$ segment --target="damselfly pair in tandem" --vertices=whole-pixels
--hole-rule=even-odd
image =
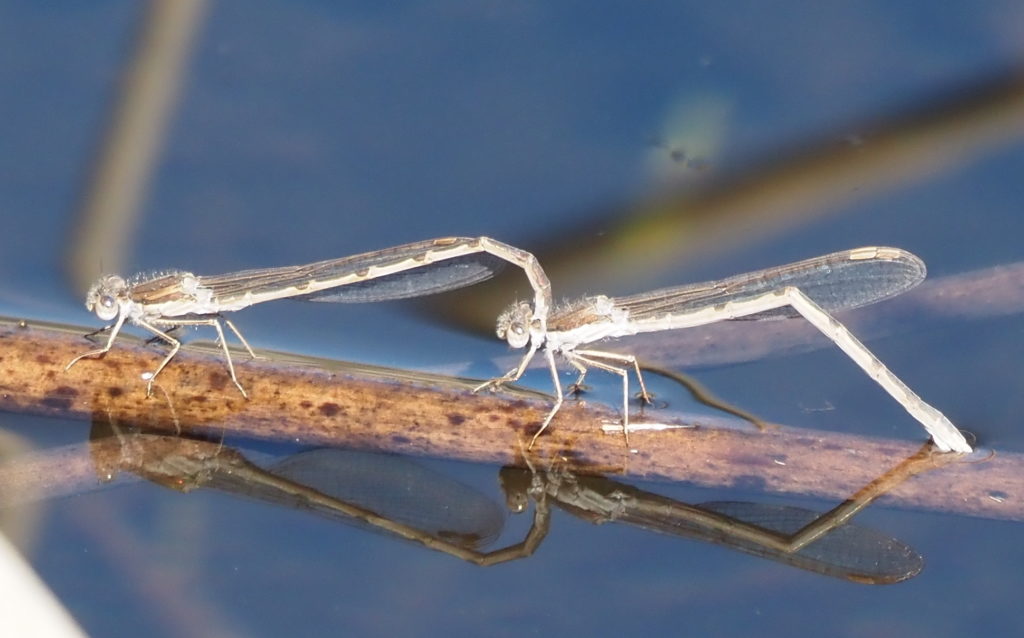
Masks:
[[[971,448],[959,430],[940,412],[920,398],[829,313],[870,304],[901,293],[925,279],[925,264],[911,253],[896,248],[868,247],[840,252],[728,278],[623,297],[594,296],[553,308],[549,280],[534,255],[487,237],[430,240],[307,265],[242,271],[218,276],[203,276],[177,271],[127,279],[105,275],[89,290],[85,306],[103,320],[113,321],[105,346],[72,359],[67,369],[82,359],[108,353],[126,320],[145,329],[171,345],[170,351],[149,377],[147,391],[182,345],[167,332],[173,327],[207,325],[216,330],[232,381],[245,396],[225,341],[222,321],[239,339],[251,355],[256,356],[234,325],[221,314],[266,301],[286,298],[338,302],[370,302],[423,296],[468,286],[490,278],[507,262],[523,269],[533,289],[533,301],[515,303],[498,318],[497,335],[515,348],[528,348],[519,365],[502,376],[478,386],[478,390],[519,380],[537,351],[542,349],[554,384],[555,402],[530,444],[548,427],[564,401],[554,354],[562,355],[578,373],[577,387],[591,367],[621,375],[623,386],[623,430],[628,444],[629,371],[635,371],[644,398],[648,395],[635,356],[580,347],[610,338],[703,325],[728,320],[802,317],[823,333],[921,423],[941,451],[970,452]]]

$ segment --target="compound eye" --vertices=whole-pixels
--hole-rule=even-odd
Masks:
[[[524,347],[529,341],[530,336],[524,325],[519,322],[514,322],[509,328],[507,335],[506,335],[508,343],[513,347],[518,348]]]
[[[112,295],[106,294],[100,296],[96,305],[95,310],[98,317],[103,320],[110,320],[117,316],[118,310],[116,299]]]

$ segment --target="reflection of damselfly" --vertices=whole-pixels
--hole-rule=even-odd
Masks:
[[[536,472],[510,467],[502,469],[502,483],[508,497],[509,508],[516,512],[525,510],[528,494],[538,504],[546,500],[577,517],[594,524],[621,523],[664,534],[712,543],[809,571],[866,584],[888,584],[902,581],[917,575],[923,567],[923,559],[911,547],[892,537],[847,522],[879,495],[865,495],[847,502],[825,514],[787,505],[732,501],[710,502],[691,505],[599,476],[579,475],[563,471]]]
[[[314,512],[346,522],[355,522],[482,566],[528,557],[538,548],[550,529],[550,503],[591,523],[619,522],[680,537],[706,541],[818,573],[869,584],[895,583],[919,573],[923,560],[911,547],[883,534],[847,523],[853,515],[907,476],[932,467],[926,455],[909,461],[918,464],[894,473],[886,481],[880,480],[825,516],[795,507],[742,502],[712,503],[693,506],[600,477],[579,476],[563,470],[539,472],[508,467],[501,470],[501,480],[510,509],[523,512],[533,499],[535,517],[524,540],[498,550],[484,551],[478,548],[495,539],[503,524],[492,503],[471,489],[399,457],[326,449],[298,453],[263,470],[232,449],[214,443],[154,435],[119,435],[122,443],[116,459],[118,469],[128,470],[159,483],[185,492],[205,486]]]
[[[112,478],[120,471],[130,471],[153,482],[185,493],[207,487],[280,505],[308,510],[335,520],[384,532],[479,565],[497,564],[531,555],[548,531],[549,509],[542,502],[535,510],[533,526],[523,541],[501,549],[483,552],[479,548],[493,542],[503,530],[504,516],[496,504],[478,491],[398,456],[319,448],[292,455],[263,469],[235,450],[213,442],[167,436],[114,431],[120,443],[113,452],[95,442],[110,436],[109,428],[94,424],[94,461],[103,478]],[[103,459],[95,452],[104,449]]]
[[[201,276],[179,271],[137,276],[128,280],[116,275],[103,276],[87,293],[86,307],[101,319],[113,322],[105,347],[79,355],[67,365],[66,370],[83,358],[100,356],[109,351],[126,320],[142,327],[171,345],[170,351],[149,377],[147,393],[151,393],[155,378],[177,353],[182,344],[167,332],[179,326],[212,326],[216,331],[232,381],[244,396],[245,392],[237,378],[221,324],[226,324],[253,358],[253,351],[232,322],[221,315],[267,301],[287,298],[323,302],[371,302],[418,297],[468,286],[490,278],[507,262],[523,268],[534,290],[532,323],[542,329],[550,304],[550,284],[532,254],[486,237],[470,238],[451,237],[412,243],[353,256],[296,266],[249,270],[214,276]]]
[[[621,375],[623,383],[623,429],[628,439],[628,372],[635,370],[644,400],[649,398],[634,356],[584,348],[582,346],[611,338],[691,327],[728,320],[754,320],[801,316],[822,332],[921,423],[942,451],[971,452],[970,446],[956,427],[940,412],[920,398],[865,347],[849,330],[828,313],[863,306],[902,293],[925,279],[925,263],[910,253],[897,248],[867,247],[832,254],[714,281],[658,290],[626,297],[592,296],[554,309],[548,319],[546,332],[539,335],[531,327],[537,310],[527,301],[513,305],[499,317],[496,333],[514,347],[530,346],[521,364],[500,378],[489,381],[480,388],[518,380],[537,349],[543,347],[556,392],[556,402],[533,439],[546,429],[564,401],[554,356],[558,352],[580,373],[574,387],[580,386],[590,366]]]

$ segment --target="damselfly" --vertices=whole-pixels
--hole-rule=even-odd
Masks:
[[[529,302],[518,302],[499,316],[496,334],[514,347],[530,346],[521,364],[502,377],[483,384],[478,389],[519,379],[536,350],[542,346],[555,387],[556,401],[532,441],[546,429],[564,401],[554,355],[560,353],[579,374],[575,387],[581,384],[590,366],[620,375],[623,383],[623,430],[628,441],[628,370],[635,370],[644,400],[649,398],[635,356],[580,348],[598,341],[642,333],[693,327],[728,320],[755,320],[802,316],[838,346],[923,425],[941,451],[971,452],[970,446],[956,427],[939,411],[924,401],[884,365],[846,328],[828,312],[864,306],[901,293],[922,282],[927,271],[923,262],[913,254],[897,248],[865,247],[709,282],[668,288],[626,297],[591,296],[554,309],[542,334],[531,328],[537,313]]]
[[[109,351],[126,321],[141,327],[171,345],[170,351],[148,377],[147,394],[151,394],[154,380],[180,349],[181,343],[167,332],[178,326],[210,326],[215,329],[232,380],[244,397],[247,393],[238,381],[221,323],[225,324],[254,358],[255,353],[232,322],[221,315],[267,301],[288,298],[324,302],[370,302],[417,297],[468,286],[492,277],[506,261],[524,269],[535,294],[525,329],[538,335],[544,333],[550,304],[550,282],[532,254],[486,237],[470,238],[452,237],[422,241],[347,257],[303,265],[249,270],[214,276],[200,276],[183,270],[140,275],[127,279],[112,274],[100,278],[87,293],[86,307],[104,321],[113,321],[105,346],[78,356],[66,365],[67,370],[83,358],[102,356]]]

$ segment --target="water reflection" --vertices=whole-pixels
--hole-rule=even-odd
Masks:
[[[123,470],[181,492],[209,488],[300,509],[386,533],[479,565],[492,565],[531,556],[551,529],[551,505],[593,524],[616,522],[687,539],[701,540],[816,573],[866,584],[889,584],[912,578],[922,570],[923,559],[912,547],[884,533],[849,523],[850,519],[878,497],[913,475],[939,466],[929,445],[867,486],[844,503],[824,514],[786,505],[731,501],[688,504],[601,476],[580,475],[549,459],[521,458],[526,468],[504,467],[498,475],[511,512],[526,512],[533,503],[533,521],[523,540],[499,549],[483,550],[500,536],[505,519],[497,506],[480,492],[399,456],[325,448],[300,452],[263,467],[222,442],[145,433],[112,425],[108,419],[96,419],[93,431],[93,460],[100,476],[108,480]]]
[[[128,471],[163,486],[186,493],[199,488],[211,488],[272,503],[308,510],[331,518],[385,532],[482,566],[503,562],[531,554],[547,531],[547,507],[536,508],[534,528],[523,542],[498,550],[483,552],[476,549],[497,539],[505,519],[499,508],[479,492],[398,456],[325,448],[296,453],[263,469],[238,451],[217,442],[131,431],[94,423],[92,440],[102,442],[110,433],[121,442],[117,447],[93,445],[93,459],[100,477],[110,480],[120,471]]]
[[[923,559],[913,548],[898,540],[871,529],[847,523],[852,514],[836,509],[824,514],[793,506],[734,501],[707,502],[698,504],[683,503],[603,477],[584,476],[562,471],[540,473],[508,467],[502,469],[502,479],[512,508],[525,509],[527,493],[538,502],[546,497],[568,513],[595,524],[617,522],[683,538],[705,541],[816,573],[866,584],[889,584],[915,577],[923,568]],[[858,511],[870,502],[858,502]],[[508,490],[509,485],[518,485],[518,489]]]

